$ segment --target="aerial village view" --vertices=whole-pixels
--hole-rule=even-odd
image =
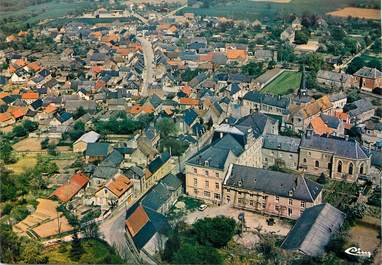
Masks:
[[[18,0],[0,0],[0,262],[4,264],[128,264],[305,265],[381,264],[382,94],[381,4],[378,0]]]

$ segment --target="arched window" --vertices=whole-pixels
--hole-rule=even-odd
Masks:
[[[364,164],[362,163],[360,167],[360,174],[364,174]]]
[[[352,175],[353,173],[353,163],[350,163],[349,166],[349,174]]]
[[[305,157],[303,160],[304,163],[307,163],[307,159]]]
[[[339,161],[338,164],[337,168],[337,172],[341,173],[342,171],[342,161]]]
[[[315,167],[319,167],[319,161],[317,159],[315,162]]]

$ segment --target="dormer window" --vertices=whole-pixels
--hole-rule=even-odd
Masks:
[[[204,166],[209,166],[209,161],[207,160],[205,161],[204,162]]]
[[[288,193],[289,196],[293,196],[293,191],[291,189]]]

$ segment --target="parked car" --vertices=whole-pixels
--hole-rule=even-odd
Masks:
[[[205,204],[201,204],[198,209],[200,211],[204,211],[208,206]]]

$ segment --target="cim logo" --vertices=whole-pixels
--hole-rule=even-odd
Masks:
[[[346,253],[353,256],[366,257],[370,258],[371,256],[371,252],[367,251],[363,251],[359,248],[355,247],[351,247],[347,249],[346,248],[345,253]]]

